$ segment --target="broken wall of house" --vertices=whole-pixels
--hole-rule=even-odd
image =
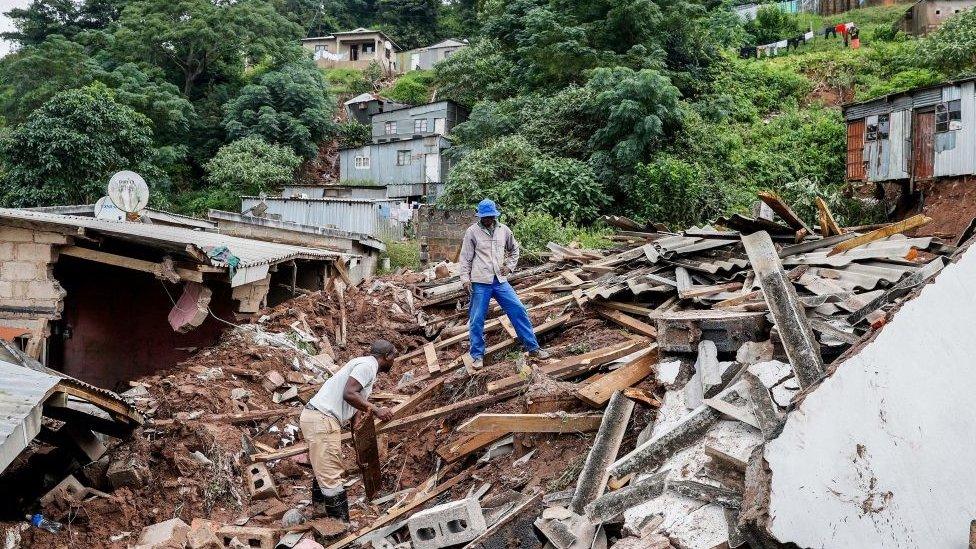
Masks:
[[[971,468],[976,459],[976,440],[971,435],[976,414],[971,407],[972,388],[976,382],[972,358],[976,352],[972,329],[976,322],[976,293],[972,290],[976,274],[976,252],[970,251],[948,266],[914,299],[905,303],[887,326],[861,350],[846,360],[789,415],[781,435],[766,445],[765,456],[772,474],[767,530],[781,542],[807,547],[963,547],[976,509],[976,483]]]
[[[430,261],[455,260],[460,250],[461,241],[467,228],[477,220],[474,212],[470,210],[450,210],[438,209],[432,206],[423,206],[414,213],[414,221],[417,237],[427,239]]]
[[[68,237],[59,233],[4,226],[0,228],[0,326],[21,327],[31,331],[30,344],[32,355],[37,353],[44,335],[48,319],[58,318],[62,310],[64,290],[51,274],[56,245],[64,245]]]

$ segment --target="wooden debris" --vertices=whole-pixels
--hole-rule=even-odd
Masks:
[[[554,413],[538,414],[497,414],[485,413],[477,415],[458,426],[456,431],[463,432],[492,432],[505,431],[511,433],[552,433],[585,432],[595,431],[599,428],[603,415]]]
[[[898,222],[897,222],[845,241],[838,244],[826,255],[830,257],[872,242],[928,224],[933,219],[921,214],[919,214]]]
[[[616,310],[609,310],[601,308],[597,310],[600,315],[633,332],[652,338],[656,337],[657,333],[656,328],[642,321]]]
[[[653,372],[659,356],[657,346],[653,345],[640,356],[628,363],[602,377],[598,380],[582,387],[577,390],[577,396],[589,405],[598,408],[603,407],[616,391],[635,385]]]

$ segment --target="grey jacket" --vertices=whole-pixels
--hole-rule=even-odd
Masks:
[[[478,222],[468,228],[464,234],[460,256],[460,277],[463,282],[469,282],[491,284],[496,276],[499,282],[505,282],[506,278],[502,273],[502,267],[507,267],[509,272],[514,271],[519,259],[519,247],[510,229],[505,224],[497,223],[491,235]]]

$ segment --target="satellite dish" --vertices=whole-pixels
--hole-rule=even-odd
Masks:
[[[111,178],[108,187],[108,196],[114,205],[123,212],[133,214],[142,210],[147,206],[149,197],[148,187],[144,179],[137,173],[128,170],[124,170],[114,174]]]
[[[106,196],[99,199],[94,206],[94,214],[96,218],[102,220],[120,222],[125,220],[125,213],[117,207],[115,205],[108,196]]]

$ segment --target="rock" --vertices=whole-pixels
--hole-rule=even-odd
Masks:
[[[230,393],[230,398],[233,400],[244,400],[250,397],[252,393],[248,390],[243,388],[233,388]]]
[[[202,464],[209,465],[213,465],[213,462],[205,455],[201,451],[197,450],[190,454],[193,459],[198,462]]]
[[[292,508],[285,513],[281,519],[281,525],[285,528],[302,524],[305,520],[304,516],[298,508]]]
[[[136,489],[141,488],[144,484],[146,480],[146,472],[142,467],[137,464],[135,458],[129,458],[124,460],[116,460],[111,462],[106,471],[106,479],[113,490],[125,487]]]

